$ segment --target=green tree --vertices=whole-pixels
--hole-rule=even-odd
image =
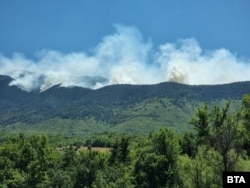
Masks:
[[[49,144],[46,135],[35,135],[25,138],[23,134],[20,134],[19,137],[7,140],[0,148],[0,183],[9,187],[37,187],[42,185],[49,184],[49,178],[47,174],[49,169],[53,168],[53,162],[54,164],[53,155],[53,151]]]
[[[183,183],[182,187],[191,188],[204,188],[221,187],[222,180],[221,175],[222,165],[221,160],[222,162],[221,156],[219,153],[212,148],[209,149],[203,146],[199,146],[197,149],[197,152],[194,158],[191,158],[186,155],[183,155],[179,156],[178,165],[179,169],[178,172]]]
[[[193,125],[197,135],[197,143],[198,145],[205,144],[205,145],[210,144],[210,139],[209,139],[211,135],[211,128],[209,123],[210,119],[209,120],[208,104],[204,104],[206,105],[203,107],[199,107],[195,114],[195,117],[190,120],[192,121],[188,122]]]
[[[224,107],[216,106],[211,110],[209,112],[207,104],[203,108],[199,108],[196,114],[195,113],[196,117],[189,122],[194,125],[197,134],[197,145],[204,145],[213,148],[220,153],[223,159],[224,171],[229,171],[233,170],[240,155],[242,150],[242,130],[240,122],[239,123],[240,117],[240,113],[238,112],[230,113],[230,101]]]
[[[50,185],[51,187],[60,188],[69,188],[73,187],[73,182],[71,176],[71,175],[67,170],[55,168],[56,169],[51,169],[48,173],[48,174],[50,178]]]
[[[173,187],[180,183],[177,171],[177,159],[179,152],[178,142],[176,137],[174,133],[167,129],[162,129],[154,135],[152,135],[150,139],[148,144],[138,150],[137,157],[134,168],[134,174],[136,183],[136,187],[155,187],[153,188],[162,187]]]
[[[242,99],[242,109],[243,123],[245,128],[249,133],[250,131],[250,95],[244,95]]]
[[[243,134],[244,140],[244,146],[243,146],[244,148],[247,152],[248,156],[250,156],[250,95],[244,95],[242,99],[242,114],[243,124],[244,136]]]
[[[196,137],[195,137],[194,133],[190,132],[185,132],[182,138],[181,138],[179,143],[182,151],[181,152],[182,154],[186,154],[190,157],[194,157],[196,155],[197,149]]]
[[[123,136],[123,137],[117,140],[116,141],[113,145],[112,147],[110,159],[110,163],[125,163],[129,161],[129,137]]]

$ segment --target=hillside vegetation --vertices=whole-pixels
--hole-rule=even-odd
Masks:
[[[207,103],[214,105],[221,105],[230,100],[232,109],[239,109],[241,99],[244,94],[250,93],[250,82],[243,82],[220,85],[208,85],[194,86],[168,82],[152,85],[114,85],[105,87],[95,90],[77,87],[65,88],[58,85],[51,88],[41,93],[34,91],[29,93],[21,90],[14,86],[8,86],[12,79],[6,76],[0,76],[0,129],[9,132],[26,132],[33,133],[42,132],[50,134],[82,135],[105,132],[122,132],[147,135],[150,131],[157,130],[164,127],[169,127],[173,130],[179,132],[183,132],[193,127],[187,123],[196,108]]]
[[[108,147],[100,149],[92,146],[97,146],[99,137],[95,137],[93,141],[87,140],[84,144],[87,148],[80,145],[73,145],[65,147],[53,147],[44,134],[39,135],[25,136],[24,134],[6,139],[0,146],[0,185],[3,187],[47,187],[70,188],[115,188],[119,187],[140,188],[204,188],[211,187],[218,188],[222,187],[222,173],[236,171],[250,171],[250,95],[244,95],[240,110],[234,111],[230,111],[230,101],[223,106],[216,106],[212,107],[207,104],[198,108],[189,122],[194,126],[194,132],[187,132],[183,135],[179,135],[171,130],[166,128],[151,133],[147,136],[120,135],[118,134],[113,135],[106,134],[106,141],[102,138],[103,143],[109,144]]]
[[[191,188],[222,187],[222,173],[226,171],[250,171],[250,82],[246,82],[209,86],[191,86],[173,83],[164,83],[153,85],[120,85],[110,86],[95,90],[75,87],[67,88],[56,86],[42,93],[36,92],[27,93],[15,87],[8,85],[11,79],[5,76],[0,76],[0,183],[1,187],[42,187],[79,188],[83,187],[98,188],[111,188],[122,187],[141,188],[184,187]]]

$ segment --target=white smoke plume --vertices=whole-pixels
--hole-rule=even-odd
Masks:
[[[250,61],[239,58],[224,48],[210,51],[202,50],[198,43],[195,39],[190,39],[180,40],[175,43],[167,43],[155,48],[150,40],[145,41],[138,28],[120,25],[115,25],[116,31],[115,33],[104,37],[100,44],[97,45],[91,53],[79,52],[65,54],[55,51],[43,50],[36,54],[36,59],[27,59],[23,54],[14,54],[11,58],[0,54],[0,75],[10,75],[14,80],[9,85],[15,85],[26,91],[38,90],[43,91],[57,84],[67,87],[70,86],[77,86],[90,88],[94,89],[113,84],[152,84],[167,81],[172,81],[187,84],[218,84],[250,80]]]

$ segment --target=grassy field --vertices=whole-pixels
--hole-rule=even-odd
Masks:
[[[82,151],[86,151],[90,149],[93,151],[96,151],[102,153],[106,153],[111,151],[111,148],[105,147],[91,147],[91,148],[83,146],[78,147],[76,146],[72,146],[72,148],[76,151],[80,152]],[[70,146],[66,146],[68,147],[57,147],[56,150],[61,151],[63,151],[70,148]]]

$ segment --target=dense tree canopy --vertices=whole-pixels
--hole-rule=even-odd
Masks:
[[[242,101],[242,108],[237,111],[232,111],[230,107],[230,102],[226,103],[225,106],[210,106],[206,104],[202,107],[198,108],[190,122],[194,126],[194,130],[180,135],[169,129],[162,129],[151,133],[148,137],[144,137],[125,135],[109,135],[106,137],[101,136],[87,139],[85,143],[77,144],[56,148],[49,142],[47,136],[43,134],[29,136],[22,134],[10,137],[0,144],[0,187],[48,187],[64,188],[77,187],[111,188],[114,187],[136,187],[140,188],[187,187],[193,188],[218,187],[222,187],[222,171],[250,171],[250,122],[250,95],[244,95]],[[93,146],[106,146],[105,150],[98,150],[97,152]],[[81,145],[86,145],[89,147],[82,150]]]

